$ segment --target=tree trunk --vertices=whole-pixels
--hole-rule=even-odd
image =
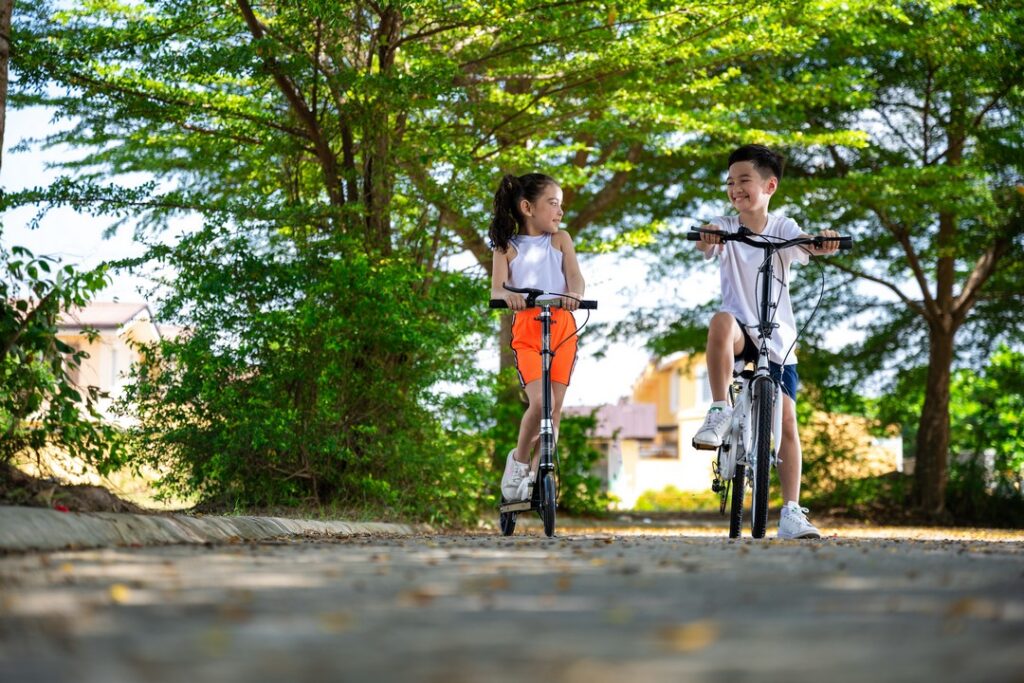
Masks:
[[[10,43],[11,23],[13,7],[13,0],[0,0],[0,167],[2,167],[2,156],[5,130],[6,110],[8,86],[8,78],[10,54]]]
[[[945,511],[945,490],[948,470],[950,437],[950,417],[949,412],[951,369],[953,357],[955,329],[940,329],[933,326],[929,334],[930,349],[925,398],[920,419],[916,443],[915,464],[915,478],[917,502],[925,514],[939,518]]]

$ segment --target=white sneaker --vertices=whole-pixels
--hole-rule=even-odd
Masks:
[[[730,426],[733,410],[731,406],[712,407],[709,411],[701,428],[692,439],[692,444],[694,448],[702,450],[714,450],[720,447],[723,439]]]
[[[533,486],[536,479],[536,472],[531,471],[528,476],[521,481],[516,495],[518,500],[527,500],[531,498]]]
[[[504,472],[501,483],[501,491],[503,499],[507,502],[515,501],[525,499],[518,497],[522,483],[529,480],[530,468],[529,463],[520,463],[514,459],[515,449],[512,449],[508,455]]]
[[[781,510],[777,539],[816,539],[821,537],[820,531],[806,519],[807,508],[800,507],[796,502],[790,501]]]

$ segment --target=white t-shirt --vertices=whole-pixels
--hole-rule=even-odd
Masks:
[[[764,260],[766,251],[738,242],[729,242],[715,246],[705,252],[705,259],[718,258],[722,295],[722,310],[733,315],[755,343],[759,342],[757,326],[761,287],[758,271]],[[797,364],[794,343],[797,333],[789,291],[790,264],[795,261],[806,265],[810,255],[802,248],[790,248],[775,254],[773,267],[774,279],[771,290],[772,301],[779,303],[774,315],[774,322],[779,325],[773,331],[769,346],[770,360],[776,363]],[[793,239],[803,232],[792,219],[770,213],[765,228],[760,234],[783,240]],[[739,216],[722,216],[709,221],[726,232],[736,232],[739,227]]]

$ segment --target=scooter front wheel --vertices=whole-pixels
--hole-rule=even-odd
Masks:
[[[553,537],[555,528],[555,511],[557,496],[557,488],[554,475],[551,472],[543,476],[541,484],[541,514],[543,522],[545,535],[548,537]]]

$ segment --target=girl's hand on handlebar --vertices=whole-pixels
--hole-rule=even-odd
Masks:
[[[526,309],[526,301],[524,296],[518,293],[510,292],[505,292],[500,296],[507,304],[509,308],[514,311],[521,311]]]
[[[582,294],[570,291],[566,297],[561,297],[561,304],[562,308],[571,312],[577,310],[579,306],[579,302],[578,299],[582,299]],[[576,298],[569,298],[574,297]]]

